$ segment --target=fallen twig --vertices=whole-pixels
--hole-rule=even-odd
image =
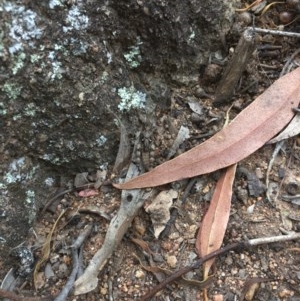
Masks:
[[[293,64],[292,63],[293,61],[300,52],[300,48],[298,48],[291,56],[287,61],[282,69],[280,76],[280,77],[285,75],[285,74],[289,73],[291,68],[292,68]]]
[[[183,275],[195,269],[198,269],[204,262],[208,261],[208,260],[220,255],[226,254],[228,251],[235,250],[240,247],[243,247],[243,243],[235,243],[226,247],[213,252],[196,261],[192,266],[189,266],[182,268],[173,274],[155,287],[148,293],[141,298],[140,301],[145,301],[152,297],[158,292],[164,288],[167,285],[177,280]]]
[[[79,187],[68,189],[60,191],[47,201],[42,210],[40,214],[43,215],[47,209],[51,206],[53,202],[57,200],[58,198],[63,196],[68,193],[74,192],[75,191],[79,191],[85,189],[94,188],[94,183],[90,183],[83,185]]]
[[[23,295],[19,295],[12,292],[1,289],[0,290],[0,297],[2,298],[6,298],[10,300],[17,301],[52,301],[53,299],[54,298],[50,296],[42,297],[24,297]]]
[[[54,300],[55,301],[62,301],[66,300],[67,297],[72,288],[75,281],[79,266],[79,262],[78,257],[79,259],[78,253],[78,249],[72,247],[72,251],[73,267],[72,271],[69,277],[67,282],[64,287],[59,294]]]
[[[93,224],[91,224],[87,226],[80,234],[72,245],[71,247],[74,249],[79,249],[82,245],[85,240],[90,234],[93,228]]]
[[[253,30],[258,33],[261,33],[275,35],[291,37],[300,38],[300,33],[293,32],[289,32],[277,30],[265,29],[254,27],[256,28],[249,27],[249,29]]]
[[[80,256],[82,256],[82,246],[85,240],[90,234],[92,230],[93,226],[94,225],[88,225],[80,234],[71,246],[72,250],[73,268],[67,282],[64,287],[60,293],[54,300],[55,301],[64,301],[73,287],[75,280],[81,265]]]
[[[227,103],[230,102],[235,88],[249,60],[249,59],[255,48],[255,32],[251,29],[247,28],[244,32],[240,38],[239,42],[235,50],[235,52],[225,71],[219,84],[216,91],[214,103],[217,104]]]
[[[135,216],[146,200],[146,193],[139,189],[134,190],[122,191],[121,202],[120,208],[118,212],[111,221],[105,237],[105,240],[101,248],[96,253],[90,262],[83,275],[76,280],[74,294],[77,295],[86,293],[96,288],[98,281],[97,277],[99,272],[104,266],[123,237]],[[135,164],[131,162],[126,179],[131,178],[139,174],[139,170]],[[136,146],[139,139],[139,134],[138,132],[134,152],[135,152]]]
[[[141,298],[140,301],[145,301],[154,296],[158,292],[162,290],[165,286],[175,281],[179,278],[184,274],[198,268],[205,262],[219,255],[223,255],[232,250],[235,250],[247,248],[254,246],[276,242],[280,242],[298,239],[300,239],[300,233],[293,232],[286,235],[282,235],[278,236],[268,237],[253,239],[247,241],[236,243],[231,244],[221,249],[214,251],[198,260],[194,264],[190,266],[185,267],[179,270],[159,284],[155,287],[148,293]]]

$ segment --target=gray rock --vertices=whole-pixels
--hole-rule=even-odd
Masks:
[[[212,53],[218,53],[224,49],[224,38],[231,25],[236,1],[185,1],[175,0],[171,2],[132,0],[85,1],[45,0],[35,2],[2,0],[0,12],[1,17],[0,32],[0,124],[1,128],[0,145],[2,155],[0,161],[1,174],[0,181],[1,195],[0,204],[5,210],[6,217],[0,217],[0,235],[3,239],[0,243],[0,254],[3,259],[9,249],[23,241],[36,215],[36,211],[48,196],[53,186],[60,184],[59,177],[98,168],[105,164],[113,164],[117,151],[120,133],[116,118],[111,110],[127,125],[129,133],[135,133],[140,126],[136,112],[145,110],[153,104],[167,108],[170,103],[170,90],[172,86],[193,85],[198,82],[200,66],[206,65]]]

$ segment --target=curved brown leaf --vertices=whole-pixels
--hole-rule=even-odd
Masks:
[[[186,178],[212,172],[238,162],[251,154],[261,147],[279,132],[287,125],[294,115],[292,109],[298,106],[300,99],[300,67],[290,73],[282,77],[276,81],[261,95],[237,116],[228,126],[200,145],[181,155],[169,161],[162,164],[150,171],[129,181],[122,184],[114,184],[115,187],[121,189],[130,189],[156,186]]]
[[[197,235],[196,244],[196,249],[200,258],[220,248],[221,247],[229,219],[231,203],[233,182],[235,177],[236,167],[236,163],[226,168],[223,173],[216,185],[210,205],[208,210],[203,219],[201,226]],[[215,260],[215,258],[207,261],[203,264],[204,276],[204,280],[207,279],[209,272],[211,266]]]

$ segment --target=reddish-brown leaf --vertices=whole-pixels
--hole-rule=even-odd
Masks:
[[[224,237],[228,222],[230,213],[231,202],[232,192],[232,187],[235,175],[236,168],[236,164],[235,164],[228,167],[224,170],[222,175],[216,185],[210,205],[208,210],[204,217],[202,222],[197,236],[196,245],[196,250],[200,258],[220,248]],[[204,280],[207,279],[211,265],[214,263],[215,258],[205,262],[203,266],[204,272]]]
[[[156,186],[186,178],[212,172],[238,162],[251,154],[261,147],[279,132],[287,125],[294,115],[292,108],[297,107],[300,100],[300,67],[290,73],[282,77],[276,81],[261,95],[237,116],[228,126],[200,145],[181,155],[167,162],[140,176],[122,184],[115,184],[114,186],[120,189],[130,189]]]

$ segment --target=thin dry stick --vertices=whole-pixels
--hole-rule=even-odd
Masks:
[[[83,250],[80,250],[84,242],[91,232],[93,227],[93,225],[88,225],[80,234],[71,246],[72,250],[73,268],[71,273],[64,287],[57,297],[56,297],[54,301],[62,301],[66,300],[67,297],[73,286],[81,264],[79,259],[80,253]]]
[[[97,278],[99,271],[103,268],[115,249],[122,239],[133,219],[145,202],[144,193],[141,189],[137,190],[122,191],[121,202],[120,208],[117,214],[112,219],[108,228],[103,245],[95,254],[83,274],[76,281],[74,287],[74,294],[77,295],[86,293],[96,288],[98,283],[98,278]],[[140,172],[135,164],[131,163],[127,173],[127,178],[136,177]],[[135,153],[137,144],[139,140],[139,133],[137,133],[137,137],[133,153]]]
[[[300,33],[290,32],[283,31],[277,30],[264,29],[258,28],[254,27],[256,28],[249,27],[248,29],[254,30],[255,32],[260,33],[275,35],[291,37],[300,38]]]
[[[186,273],[187,273],[195,269],[197,269],[205,262],[217,256],[225,254],[230,251],[232,250],[236,250],[238,248],[243,247],[243,243],[235,243],[223,248],[215,251],[211,253],[196,261],[192,266],[188,266],[183,268],[179,270],[169,277],[167,278],[155,287],[148,293],[141,298],[140,301],[145,301],[152,297],[158,292],[164,288],[167,285],[177,280]]]
[[[230,102],[235,88],[249,60],[249,59],[255,48],[255,35],[253,29],[246,29],[242,35],[235,50],[235,52],[225,71],[219,84],[216,91],[214,103],[217,104],[227,103]]]
[[[268,190],[269,184],[269,178],[272,167],[276,157],[283,146],[285,142],[283,139],[282,141],[281,141],[277,143],[270,160],[268,166],[266,176],[266,184],[267,190],[266,195],[269,202],[273,201],[271,200],[270,191]],[[276,197],[277,199],[277,196]]]
[[[280,74],[280,77],[285,75],[285,74],[289,73],[292,66],[292,62],[295,58],[300,52],[300,48],[298,48],[291,56],[285,64]]]
[[[235,250],[247,248],[254,246],[276,242],[282,242],[292,240],[300,239],[300,233],[293,232],[286,235],[284,235],[269,237],[253,239],[246,241],[232,244],[211,253],[205,256],[198,260],[191,266],[185,267],[179,270],[159,284],[155,287],[148,293],[141,298],[140,301],[145,301],[152,297],[161,290],[167,285],[175,281],[184,274],[198,268],[205,262],[219,255],[223,255],[232,250]]]
[[[67,282],[60,293],[59,294],[54,300],[55,301],[62,301],[66,300],[67,297],[72,288],[75,281],[79,266],[79,262],[78,249],[74,248],[72,248],[72,249],[73,269],[67,281]]]
[[[1,289],[0,290],[0,297],[2,298],[6,298],[10,300],[17,301],[52,301],[53,299],[54,298],[50,296],[46,297],[25,297],[21,295],[18,295],[12,292]]]

